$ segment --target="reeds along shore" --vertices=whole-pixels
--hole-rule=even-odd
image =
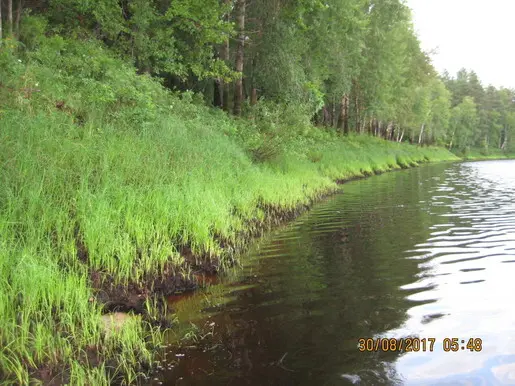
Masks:
[[[241,236],[250,233],[250,224],[258,228],[273,215],[290,212],[335,189],[337,181],[425,162],[458,159],[445,149],[394,143],[367,136],[352,135],[344,137],[335,132],[304,125],[289,125],[286,121],[272,128],[249,118],[232,119],[220,111],[193,103],[191,94],[172,95],[149,77],[136,75],[134,70],[91,45],[89,59],[76,59],[81,51],[74,42],[61,63],[55,63],[41,53],[21,60],[14,53],[1,59],[11,69],[0,76],[0,96],[2,103],[0,119],[0,335],[0,382],[7,384],[28,384],[31,378],[48,383],[56,378],[74,384],[132,383],[149,368],[154,349],[160,343],[160,329],[140,315],[107,337],[100,324],[106,298],[101,292],[107,279],[111,285],[138,289],[143,299],[151,295],[152,287],[144,286],[149,277],[181,277],[188,280],[193,266],[202,264],[201,259],[210,259],[222,267],[231,255],[227,247],[242,244]],[[103,61],[100,69],[87,60]],[[145,309],[156,308],[150,297]],[[37,88],[38,92],[26,94],[27,87]],[[79,65],[83,75],[73,76]]]

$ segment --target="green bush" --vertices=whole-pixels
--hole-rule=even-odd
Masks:
[[[20,27],[20,34],[19,39],[24,45],[26,49],[31,50],[37,49],[44,38],[48,25],[47,19],[39,15],[30,15],[26,14],[21,18]]]

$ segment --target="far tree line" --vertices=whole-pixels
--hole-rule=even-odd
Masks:
[[[515,90],[482,85],[475,72],[462,69],[455,75],[437,74],[427,53],[422,50],[413,27],[411,12],[402,0],[72,0],[0,0],[0,38],[23,38],[34,34],[35,19],[42,20],[55,32],[85,38],[96,37],[112,50],[133,62],[140,72],[162,78],[168,88],[180,90],[191,90],[202,94],[207,103],[238,116],[247,114],[256,104],[269,102],[279,106],[295,106],[294,114],[304,115],[317,125],[334,128],[343,134],[351,132],[366,133],[392,140],[423,144],[437,144],[461,150],[471,147],[509,149],[510,136],[515,127]]]

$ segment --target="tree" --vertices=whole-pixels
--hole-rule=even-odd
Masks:
[[[244,56],[244,48],[246,35],[245,34],[245,16],[246,0],[236,0],[236,5],[235,9],[238,34],[238,39],[236,55],[235,69],[238,74],[238,77],[235,82],[234,109],[234,115],[241,115],[241,109],[244,97],[243,82]]]
[[[498,147],[503,150],[507,151],[509,147],[509,143],[510,133],[512,133],[515,128],[515,90],[503,88],[497,92],[499,93],[501,107],[500,111],[501,117],[500,116],[501,129],[499,133],[498,142]]]
[[[20,29],[20,23],[23,6],[23,0],[18,0],[17,7],[15,25],[15,33],[17,37],[19,37]]]
[[[479,121],[477,113],[477,108],[473,98],[466,96],[460,104],[456,106],[452,109],[451,122],[451,128],[452,132],[449,145],[450,150],[454,146],[461,150],[466,150],[469,146],[473,145],[474,139],[474,134]]]
[[[104,41],[109,47],[132,61],[140,71],[171,78],[173,84],[183,84],[191,80],[195,82],[208,78],[213,79],[217,78],[232,79],[234,74],[223,61],[215,55],[215,46],[226,41],[233,28],[224,17],[227,7],[218,0],[129,0],[121,2],[117,0],[101,0],[93,2],[82,0],[52,0],[48,15],[52,24],[57,25],[65,32],[89,31]]]
[[[247,11],[247,38],[245,78],[252,82],[252,88],[259,89],[261,94],[274,102],[300,105],[304,103],[312,90],[318,87],[315,77],[311,83],[307,80],[306,71],[307,64],[302,62],[308,46],[306,28],[302,27],[303,17],[307,17],[303,2],[289,2],[281,0],[255,0],[250,2]]]
[[[431,81],[430,87],[431,89],[431,117],[428,129],[428,135],[431,143],[440,142],[444,141],[448,134],[447,132],[449,125],[451,114],[451,92],[446,88],[444,82],[436,78]]]
[[[363,52],[364,62],[360,67],[359,77],[354,80],[351,101],[353,105],[354,123],[358,132],[363,132],[365,122],[382,121],[388,122],[386,129],[383,133],[384,138],[393,138],[394,122],[398,125],[409,125],[412,106],[414,89],[420,84],[420,73],[427,73],[427,58],[420,49],[420,46],[411,26],[411,15],[409,9],[398,0],[377,0],[370,1],[365,11],[369,17],[368,31]],[[397,138],[401,140],[403,136],[401,131],[397,130]]]
[[[320,80],[325,96],[325,103],[332,112],[333,118],[331,123],[335,124],[344,134],[348,133],[350,129],[349,119],[350,97],[353,81],[358,77],[363,58],[362,53],[365,43],[366,30],[368,23],[367,15],[363,11],[366,1],[326,1],[326,6],[319,9],[317,13],[317,22],[311,32],[311,46],[308,54],[312,56],[315,52],[319,59],[317,63],[313,63],[309,73],[316,74]]]
[[[13,35],[13,5],[12,0],[7,0],[7,25],[9,37]]]
[[[502,131],[503,125],[501,120],[502,116],[501,111],[502,109],[500,92],[494,86],[490,86],[486,88],[484,95],[483,104],[480,109],[481,113],[481,120],[478,135],[481,146],[486,152],[493,143],[495,145],[496,139],[500,137]]]
[[[220,87],[222,88],[222,106],[223,110],[228,112],[230,108],[229,107],[230,84],[227,80],[222,79],[220,83]],[[230,58],[230,36],[228,32],[225,39],[222,44],[221,51],[221,58],[228,67]],[[226,5],[226,13],[224,16],[226,23],[230,23],[230,9],[232,6],[232,0],[225,0],[224,4]]]

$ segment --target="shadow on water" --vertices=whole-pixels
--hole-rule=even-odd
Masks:
[[[245,266],[187,299],[175,299],[172,304],[180,320],[187,324],[193,322],[204,327],[188,332],[192,346],[170,352],[153,384],[178,385],[229,385],[462,384],[515,384],[515,310],[510,306],[515,287],[515,266],[509,263],[515,255],[515,179],[513,162],[492,162],[433,165],[379,176],[346,184],[343,192],[318,205],[293,223],[267,236],[244,258]],[[378,338],[399,339],[404,337],[434,338],[434,347],[415,352],[381,351],[359,352],[359,338]],[[458,338],[467,344],[469,338],[482,338],[482,345],[445,352],[445,338]]]

